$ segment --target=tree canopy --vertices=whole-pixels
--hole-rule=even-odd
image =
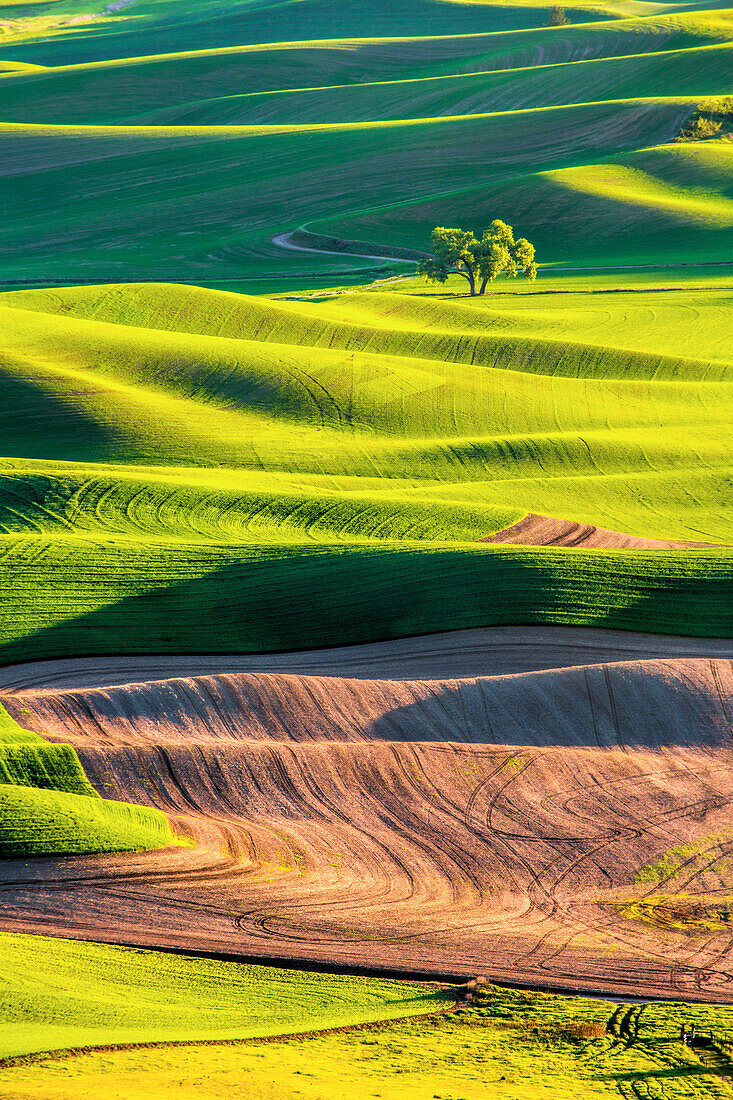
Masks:
[[[418,267],[418,273],[433,282],[444,284],[450,275],[459,275],[468,281],[471,296],[483,295],[488,284],[503,272],[508,277],[514,277],[520,272],[529,280],[536,279],[535,248],[526,238],[514,239],[513,227],[498,219],[493,221],[480,239],[472,231],[455,228],[436,227],[432,233],[432,244],[433,256],[422,261]]]

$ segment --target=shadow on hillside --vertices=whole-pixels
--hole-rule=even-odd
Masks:
[[[48,392],[41,375],[37,382],[0,372],[0,452],[5,457],[68,461],[120,461],[120,440],[101,423],[78,407],[74,393],[68,390],[65,394]],[[83,400],[86,393],[82,390],[78,396]]]
[[[257,558],[249,547],[237,561],[235,548],[99,544],[78,542],[67,560],[63,543],[52,544],[46,557],[27,559],[20,550],[5,559],[0,595],[5,642],[0,647],[2,663],[47,657],[132,653],[260,653],[360,643],[481,626],[538,623],[591,626],[696,636],[730,637],[729,578],[726,555],[710,553],[651,555],[643,551],[587,551],[525,547],[443,550],[366,548],[325,550],[299,547],[263,548]]]
[[[449,741],[474,744],[497,744],[521,747],[636,748],[682,747],[692,749],[733,749],[733,737],[710,663],[702,660],[685,670],[685,675],[675,675],[671,663],[657,660],[625,665],[597,665],[527,674],[517,677],[431,686],[431,696],[392,710],[373,723],[368,732],[370,739],[390,741]]]

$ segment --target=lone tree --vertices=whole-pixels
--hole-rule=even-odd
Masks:
[[[555,27],[568,25],[570,21],[567,17],[564,8],[559,6],[553,6],[550,12],[547,24],[548,27]]]
[[[514,277],[520,272],[531,281],[536,278],[537,270],[534,261],[535,247],[524,238],[514,239],[512,227],[500,220],[494,220],[479,240],[473,232],[455,228],[436,227],[432,233],[433,257],[423,261],[418,265],[417,273],[426,277],[429,281],[444,284],[450,275],[459,275],[468,281],[471,296],[484,295],[487,285],[503,272],[508,277]]]

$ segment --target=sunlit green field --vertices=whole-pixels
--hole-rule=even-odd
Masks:
[[[720,635],[730,630],[729,548],[693,552],[579,551],[488,546],[478,541],[533,510],[653,538],[729,543],[731,388],[730,288],[724,283],[717,289],[614,294],[508,295],[478,300],[424,292],[424,284],[311,300],[269,300],[177,286],[125,286],[11,293],[0,297],[5,352],[0,419],[4,451],[2,486],[2,652],[7,657],[124,651],[146,646],[165,651],[275,650],[504,622],[547,621]]]
[[[15,976],[20,958],[34,960],[10,1006],[10,1020],[21,1004],[28,1023],[18,1032],[15,1049],[57,1049],[72,1041],[77,1046],[183,1038],[231,1040],[223,1045],[164,1045],[8,1062],[0,1075],[0,1096],[18,1099],[68,1100],[89,1093],[102,1098],[221,1098],[240,1093],[258,1099],[334,1100],[347,1094],[361,1100],[383,1097],[450,1100],[537,1100],[614,1097],[722,1098],[728,1095],[733,1014],[730,1007],[665,1003],[629,1005],[485,987],[467,1004],[460,989],[435,992],[426,987],[360,978],[343,978],[202,961],[64,941],[54,941],[5,936],[0,944],[5,975]],[[343,1033],[287,1039],[287,1032],[370,1021],[383,1023]],[[680,1028],[694,1026],[705,1045],[692,1049],[679,1042]],[[63,987],[51,997],[35,978],[38,966],[48,966],[47,978]],[[143,1029],[133,1019],[155,1002],[156,1024]],[[286,1041],[235,1043],[232,1038],[279,1033]],[[111,978],[108,970],[115,954],[122,959]]]
[[[153,849],[176,843],[167,818],[158,810],[101,798],[86,777],[73,746],[66,744],[49,743],[40,734],[21,729],[0,705],[0,859],[42,855]]]
[[[0,953],[5,981],[0,999],[0,1058],[79,1047],[195,1040],[228,1040],[311,1031],[436,1012],[454,1005],[453,992],[441,986],[349,976],[304,973],[123,947],[36,936],[0,933]]]

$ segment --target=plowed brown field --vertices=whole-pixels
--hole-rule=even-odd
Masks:
[[[579,645],[606,647],[611,659],[583,666],[477,677],[465,675],[466,636],[452,637],[459,676],[424,679],[369,678],[363,670],[389,647],[361,647],[362,674],[348,678],[278,671],[237,671],[117,684],[111,660],[63,673],[64,661],[45,665],[48,687],[27,688],[31,666],[5,671],[3,705],[52,737],[73,741],[91,781],[106,796],[159,806],[197,845],[142,854],[5,862],[0,871],[0,927],[233,954],[431,973],[486,973],[495,978],[549,986],[733,1001],[733,967],[727,921],[733,850],[730,807],[733,799],[733,645],[653,639],[565,631]],[[543,634],[540,630],[524,661],[537,666]],[[484,631],[484,669],[490,646],[508,633]],[[399,656],[392,653],[391,677],[399,670]],[[618,660],[626,646],[637,659]],[[433,638],[433,665],[441,660]]]
[[[577,547],[587,548],[663,550],[709,548],[717,544],[703,542],[665,541],[644,538],[573,521],[538,514],[530,513],[517,523],[480,540],[482,542],[519,545]]]

